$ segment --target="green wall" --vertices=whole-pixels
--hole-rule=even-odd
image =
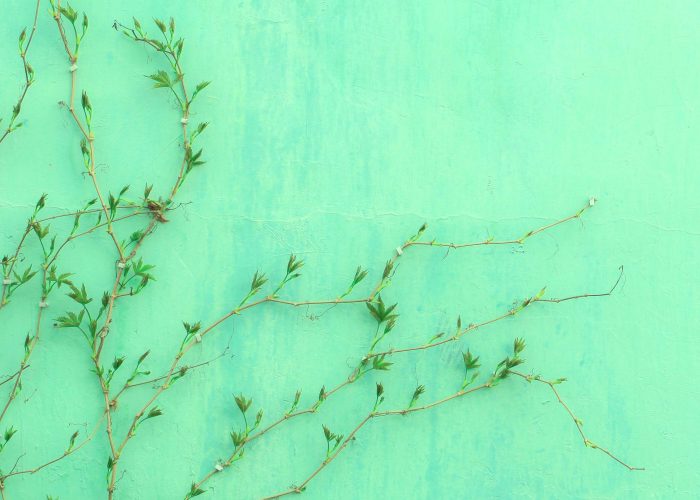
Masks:
[[[180,344],[183,320],[211,322],[241,300],[256,268],[279,277],[291,251],[306,259],[305,274],[285,291],[290,299],[332,298],[347,286],[357,265],[369,267],[371,279],[356,293],[367,294],[396,246],[428,221],[427,238],[454,241],[509,238],[577,211],[593,195],[600,200],[583,218],[529,240],[523,247],[488,247],[448,252],[416,247],[405,254],[385,300],[399,303],[400,319],[386,346],[413,345],[452,325],[460,313],[465,324],[492,318],[545,285],[553,297],[608,290],[624,263],[625,275],[612,297],[536,306],[445,348],[395,359],[397,368],[380,377],[368,376],[325,405],[319,414],[295,420],[251,446],[244,460],[214,479],[205,499],[260,498],[300,481],[324,458],[322,423],[346,434],[373,404],[375,379],[385,382],[388,409],[405,404],[417,382],[427,385],[426,402],[450,393],[462,382],[461,350],[468,347],[492,367],[507,353],[516,335],[528,340],[525,368],[549,378],[568,377],[560,392],[582,420],[590,438],[647,471],[633,473],[583,445],[572,422],[546,388],[516,380],[423,414],[374,422],[308,488],[306,499],[557,499],[698,498],[698,392],[694,377],[700,354],[698,300],[700,73],[698,63],[700,3],[693,1],[250,1],[125,1],[75,3],[89,14],[91,27],[80,53],[79,86],[88,90],[93,104],[99,178],[113,192],[130,183],[138,194],[147,180],[162,194],[178,165],[178,114],[165,92],[152,89],[144,76],[163,66],[157,56],[111,29],[112,21],[174,16],[186,41],[185,70],[190,81],[211,80],[192,119],[212,122],[202,138],[207,164],[193,175],[178,197],[183,204],[143,247],[143,259],[156,265],[157,280],[141,295],[118,305],[107,356],[126,355],[129,363],[150,347],[153,373],[162,372]],[[338,384],[365,350],[375,327],[363,305],[309,310],[270,306],[239,316],[190,353],[190,364],[227,354],[189,375],[159,400],[165,415],[144,425],[123,456],[117,499],[177,499],[230,448],[229,431],[241,425],[231,393],[251,395],[270,419],[284,411],[300,387],[308,405],[321,387]],[[39,79],[24,104],[25,126],[0,145],[0,253],[10,253],[38,196],[48,191],[51,211],[75,209],[94,195],[88,178],[82,175],[77,130],[57,102],[67,97],[70,73],[45,1],[30,59]],[[22,396],[7,417],[20,431],[0,458],[0,469],[9,470],[19,454],[25,468],[63,451],[69,435],[100,418],[101,398],[84,344],[74,332],[54,329],[49,320],[25,378]],[[49,493],[63,500],[104,498],[107,447],[103,431],[82,451],[38,473],[7,480],[7,500],[42,499]],[[32,1],[5,1],[0,26],[0,103],[5,117],[19,89],[21,67],[15,54],[17,34],[32,18]],[[104,233],[68,250],[61,265],[98,297],[110,285],[114,251]],[[0,375],[13,371],[36,310],[36,282],[0,313]],[[148,388],[128,394],[114,417],[119,430],[149,393]],[[57,295],[50,303],[50,319],[72,306]],[[24,253],[36,261],[39,252],[34,241]]]

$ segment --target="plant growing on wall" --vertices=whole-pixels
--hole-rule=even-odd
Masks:
[[[347,286],[332,297],[295,301],[285,298],[285,287],[302,276],[305,261],[291,254],[281,272],[256,272],[250,279],[249,291],[216,320],[183,320],[180,344],[166,367],[151,366],[150,348],[133,360],[109,347],[115,337],[138,335],[119,329],[120,304],[127,301],[146,300],[155,277],[155,263],[144,260],[141,251],[158,227],[176,215],[178,194],[206,160],[201,139],[208,126],[207,122],[192,123],[191,111],[210,82],[190,83],[183,68],[184,39],[177,33],[175,21],[154,20],[154,26],[146,27],[136,18],[128,26],[115,21],[114,28],[135,43],[145,45],[160,56],[160,64],[147,76],[154,88],[164,90],[177,105],[180,135],[180,162],[171,172],[172,182],[166,190],[157,193],[150,184],[137,194],[130,185],[111,190],[103,186],[96,170],[100,139],[92,124],[94,109],[88,91],[79,87],[79,56],[89,30],[89,17],[59,0],[50,0],[50,12],[58,31],[57,41],[63,48],[70,86],[62,106],[76,127],[73,135],[82,163],[77,170],[90,179],[93,191],[88,200],[69,213],[48,213],[46,193],[40,196],[14,248],[2,258],[2,289],[0,314],[13,314],[11,307],[16,301],[37,300],[29,334],[18,340],[15,332],[3,332],[2,343],[23,342],[22,356],[11,366],[2,366],[0,412],[0,495],[3,499],[22,498],[21,491],[13,492],[13,477],[37,473],[80,452],[91,441],[105,438],[109,453],[95,473],[105,475],[105,497],[118,498],[123,456],[138,446],[137,434],[148,431],[170,409],[161,403],[161,396],[185,383],[189,373],[211,363],[188,364],[188,353],[211,337],[228,320],[264,305],[283,307],[362,307],[375,323],[365,351],[337,384],[297,390],[286,412],[268,416],[249,395],[236,393],[231,404],[240,415],[240,424],[230,431],[230,454],[224,458],[211,457],[212,469],[182,485],[182,497],[187,499],[206,494],[212,481],[227,481],[225,472],[270,432],[283,432],[286,422],[321,412],[327,400],[342,398],[346,388],[358,383],[374,393],[373,403],[354,427],[340,430],[326,423],[318,429],[320,445],[318,466],[288,488],[269,495],[267,499],[302,493],[319,474],[332,465],[367,424],[386,425],[390,419],[438,409],[477,392],[494,389],[513,378],[547,387],[571,419],[585,446],[599,451],[631,470],[636,470],[607,449],[591,441],[584,432],[581,421],[559,395],[558,387],[565,379],[550,380],[521,370],[526,341],[515,337],[510,351],[497,365],[482,367],[479,355],[465,348],[460,359],[462,374],[453,392],[436,399],[427,399],[425,385],[406,387],[405,406],[387,408],[381,375],[402,361],[402,353],[424,353],[448,344],[464,345],[464,338],[492,324],[517,315],[532,307],[613,294],[622,276],[622,266],[613,287],[602,293],[586,293],[550,299],[543,287],[495,317],[465,324],[457,317],[451,330],[438,333],[420,344],[392,347],[392,333],[400,322],[400,307],[389,298],[398,262],[404,253],[420,247],[446,251],[486,246],[517,246],[540,234],[581,218],[594,204],[594,198],[570,215],[507,240],[491,238],[471,243],[447,243],[428,236],[426,224],[394,250],[377,277],[361,266],[350,275]],[[23,389],[23,376],[31,367],[33,351],[51,330],[69,330],[82,338],[101,397],[95,402],[103,416],[86,432],[65,436],[65,446],[44,463],[23,465],[21,449],[12,446],[21,427],[12,411]],[[111,268],[112,281],[104,291],[89,290],[83,283],[86,270],[65,268],[61,259],[65,251],[84,241],[85,235],[102,234],[111,241],[112,253],[102,258],[101,265]],[[18,117],[36,75],[27,58],[36,28],[41,1],[37,1],[32,29],[22,31],[17,43],[25,77],[22,89],[0,136],[0,142],[22,125]],[[125,403],[122,396],[136,388],[152,387],[145,397]],[[71,306],[57,310],[61,294],[67,295]],[[38,296],[33,297],[29,284],[38,282]],[[374,282],[367,294],[358,292],[369,281]],[[125,425],[113,417],[117,414],[129,416]],[[38,258],[28,257],[36,249]]]

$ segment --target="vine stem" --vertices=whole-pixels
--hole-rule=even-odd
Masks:
[[[359,303],[367,303],[373,300],[382,284],[382,280],[380,280],[368,297],[359,299],[339,299],[316,301],[309,301],[295,302],[282,300],[269,296],[241,307],[236,308],[225,314],[208,326],[200,335],[202,337],[221,323],[247,309],[269,302],[275,302],[294,306],[313,305]],[[549,302],[569,300],[577,298],[606,296],[612,294],[620,280],[621,274],[616,283],[609,292],[598,294],[585,294],[559,299],[530,299],[530,302]],[[529,232],[533,235],[578,217],[587,209],[589,204],[575,214]],[[503,315],[478,325],[472,325],[470,329],[475,329],[516,314],[513,309]],[[459,248],[493,244],[499,244],[499,242],[486,242],[456,245]],[[408,350],[419,350],[434,346],[429,344],[407,349]],[[451,338],[434,344],[440,345],[457,339]],[[409,241],[403,244],[401,248],[408,248],[413,244]],[[372,357],[391,353],[387,352],[373,354]],[[504,243],[518,242],[521,240],[505,240]],[[393,262],[402,254],[398,253],[390,262]],[[396,350],[390,352],[403,352],[403,350]],[[195,342],[191,341],[189,345],[191,347]],[[469,331],[469,326],[463,332]],[[620,269],[621,273],[623,269],[621,265]]]
[[[22,247],[27,237],[32,230],[32,226],[31,221],[27,226],[19,242],[15,252],[13,256],[10,260],[10,262],[6,276],[10,276],[13,270],[19,256]],[[6,299],[7,297],[7,291],[10,285],[3,282],[2,296],[0,298],[0,309],[7,305]]]
[[[95,171],[95,158],[94,137],[93,133],[86,130],[76,113],[74,108],[77,74],[77,63],[78,57],[70,49],[63,25],[61,19],[61,0],[57,0],[54,16],[70,65],[71,79],[70,94],[68,106],[69,111],[73,119],[87,143],[89,150],[89,164],[88,173],[91,179],[96,195],[104,213],[107,223],[107,232],[111,238],[119,255],[120,262],[124,262],[124,253],[113,230],[111,215],[107,207],[98,182]]]
[[[145,385],[151,384],[167,378],[167,374],[161,376],[133,384],[128,382],[123,385],[122,389],[111,399],[114,403],[118,402],[119,398],[126,390]],[[206,361],[192,365],[184,365],[177,368],[178,372],[183,370],[188,371],[208,365],[226,355],[229,348],[227,347],[222,353],[215,357]]]
[[[14,379],[23,369],[27,369],[29,366],[30,365],[26,365],[25,367],[17,371],[13,374],[9,376],[7,376],[7,378],[1,382],[0,381],[0,386],[1,386],[10,381]]]
[[[235,449],[228,459],[218,464],[220,467],[215,467],[211,470],[198,482],[194,483],[193,489],[197,489],[206,483],[209,479],[222,470],[230,466],[236,459],[242,455],[243,451],[248,444],[258,439],[285,422],[302,415],[316,413],[318,408],[317,402],[306,409],[286,413],[275,421],[251,436],[245,438],[239,447]],[[349,377],[330,391],[325,392],[324,401],[341,389],[357,380],[357,368]]]
[[[20,365],[20,367],[15,377],[15,381],[13,385],[7,400],[0,414],[0,422],[2,421],[15,398],[22,379],[23,374],[28,365],[29,360],[35,348],[39,341],[41,330],[41,325],[43,314],[45,308],[44,303],[46,296],[45,292],[47,279],[47,268],[42,265],[42,289],[41,300],[38,306],[36,324],[33,337],[29,339],[25,342],[25,354]]]
[[[69,104],[69,111],[79,129],[89,146],[89,164],[88,173],[91,179],[98,199],[101,206],[107,222],[107,231],[113,242],[119,256],[119,263],[117,267],[115,281],[109,300],[105,322],[95,340],[99,342],[99,347],[95,348],[93,344],[93,354],[92,358],[100,385],[104,400],[104,409],[107,421],[107,427],[106,431],[111,451],[115,461],[115,470],[117,461],[115,440],[113,436],[111,412],[112,408],[110,403],[109,390],[103,378],[100,374],[100,367],[99,360],[101,352],[112,317],[117,287],[122,275],[126,259],[123,251],[112,228],[111,214],[107,208],[98,183],[95,172],[95,162],[94,135],[86,130],[75,112],[74,106],[76,85],[77,61],[77,54],[73,54],[69,46],[61,18],[61,0],[57,0],[54,15],[58,30],[71,66],[71,80]],[[108,498],[113,499],[114,485],[117,475],[113,474],[108,486]]]
[[[64,451],[62,454],[46,462],[32,468],[18,471],[13,471],[5,475],[0,477],[0,482],[4,482],[8,478],[14,476],[28,474],[33,474],[53,464],[62,460],[76,452],[90,442],[95,436],[105,418],[104,414],[94,426],[92,430],[83,441],[69,450]]]
[[[490,240],[485,240],[480,242],[456,244],[454,243],[443,243],[432,241],[428,242],[418,241],[411,241],[406,243],[403,248],[407,248],[411,246],[420,246],[447,247],[453,249],[485,245],[503,245],[522,244],[528,238],[559,225],[563,224],[571,220],[578,219],[587,210],[594,205],[590,202],[576,213],[530,231],[523,237],[516,239],[496,241]]]
[[[294,306],[330,304],[334,305],[346,303],[366,303],[371,302],[384,285],[387,278],[384,275],[367,298],[347,300],[341,299],[298,302],[285,301],[269,296],[246,305],[237,307],[216,320],[201,332],[198,340],[193,339],[178,352],[165,375],[164,382],[134,416],[128,431],[117,451],[119,455],[131,438],[138,422],[148,409],[168,387],[168,384],[176,370],[181,358],[185,356],[194,345],[202,340],[204,336],[228,319],[246,310],[268,302],[277,302]],[[591,205],[589,204],[574,214],[547,225],[538,228],[529,232],[528,236],[515,240],[506,240],[501,244],[512,243],[522,243],[526,238],[539,233],[563,223],[579,217]],[[473,247],[494,244],[493,240],[468,244],[462,244],[455,247]],[[428,346],[421,346],[417,349],[411,348],[407,350],[418,350],[436,346],[446,342],[445,341]],[[389,261],[392,265],[404,253],[400,251]],[[405,249],[411,246],[413,242],[409,240],[399,248]],[[502,317],[512,316],[512,311]],[[490,323],[502,318],[498,317]]]
[[[396,415],[406,415],[436,407],[463,396],[485,389],[490,388],[492,384],[486,383],[466,390],[461,390],[451,395],[429,404],[423,406],[398,410],[393,410],[377,412],[370,412],[348,435],[336,451],[327,458],[308,476],[299,484],[279,493],[265,497],[261,500],[271,500],[294,494],[300,494],[305,490],[308,484],[332,462],[333,462],[355,437],[355,436],[368,422],[374,418]]]
[[[116,299],[127,295],[118,293],[118,288],[124,269],[124,265],[135,257],[145,240],[153,231],[158,221],[158,217],[153,217],[137,241],[128,255],[124,254],[109,224],[107,231],[113,239],[119,254],[119,263],[111,293],[108,300],[106,317],[93,346],[93,360],[98,376],[105,403],[105,410],[107,414],[107,430],[113,462],[107,490],[109,500],[113,498],[116,483],[118,460],[134,428],[133,425],[121,445],[117,447],[113,435],[111,416],[112,407],[116,405],[116,401],[109,397],[109,389],[103,377],[99,375],[100,359],[109,331]],[[178,60],[172,54],[174,61],[173,65],[178,74],[184,100],[181,123],[184,153],[177,178],[165,203],[165,209],[169,208],[182,182],[186,166],[189,145],[188,140],[189,100],[183,73]],[[87,134],[85,130],[75,114],[73,106],[75,91],[75,68],[73,67],[71,81],[70,111],[83,134],[89,143],[91,163],[92,167],[89,172],[108,221],[110,220],[94,172],[94,147],[92,134]],[[77,59],[71,52],[60,18],[60,11],[55,16],[63,43],[72,65],[74,66]],[[59,11],[60,0],[56,2]]]
[[[463,335],[517,314],[518,309],[512,309],[507,312],[494,318],[478,323],[469,325],[463,329],[459,330],[452,336],[442,340],[416,346],[396,349],[391,349],[381,352],[367,354],[366,359],[370,359],[375,357],[388,356],[398,353],[418,351],[432,348],[459,340]],[[624,273],[624,267],[620,265],[619,269],[620,273],[615,283],[609,291],[601,293],[591,293],[575,295],[561,298],[554,298],[548,299],[535,296],[526,301],[527,305],[526,307],[538,302],[547,303],[553,303],[557,304],[566,301],[580,299],[610,296],[617,287]]]
[[[0,414],[0,422],[4,418],[12,403],[16,398],[17,390],[21,382],[21,378],[24,371],[30,366],[29,361],[34,350],[40,339],[41,323],[45,307],[39,306],[34,337],[32,337],[27,347],[27,350],[19,368],[15,373],[4,380],[0,384],[0,386],[14,379],[15,381],[7,400]],[[4,480],[12,476],[29,473],[32,474],[70,455],[88,443],[94,436],[105,417],[103,417],[88,438],[71,450],[56,458],[35,468],[24,471],[13,472],[0,477],[0,483],[4,483]],[[46,263],[42,265],[42,290],[46,290],[47,278],[46,273],[50,266],[57,258],[68,242],[91,233],[106,224],[104,223],[95,226],[88,230],[69,237],[58,247],[50,260]],[[136,212],[116,219],[115,218],[114,222],[132,217],[146,212]],[[46,300],[47,296],[42,292],[41,300],[42,304]],[[110,420],[110,416],[106,414],[107,419]]]
[[[240,456],[246,445],[262,436],[283,423],[291,419],[302,415],[316,413],[318,404],[313,404],[307,409],[291,413],[287,413],[257,433],[244,439],[242,444],[224,461],[218,464],[221,468],[227,468]],[[445,343],[457,340],[464,334],[513,315],[509,312],[495,318],[470,326],[463,330],[459,334],[444,341],[432,343],[414,348],[394,349],[378,353],[369,353],[364,356],[363,361],[379,356],[392,356],[396,354],[420,350],[425,350],[437,347]],[[359,378],[359,371],[356,367],[344,381],[331,390],[325,392],[324,401],[334,394]],[[560,299],[551,299],[547,302],[557,303],[569,300],[609,295],[614,291],[620,280],[621,274],[610,291],[604,294],[582,294]],[[200,488],[212,477],[222,470],[214,466],[200,481],[194,483],[194,489]]]
[[[566,403],[561,397],[555,386],[559,383],[544,379],[539,375],[527,375],[517,371],[509,370],[510,373],[524,379],[529,383],[533,381],[547,385],[551,390],[555,396],[559,404],[564,408],[571,418],[575,425],[580,435],[584,445],[592,449],[596,449],[602,452],[612,459],[631,471],[639,471],[646,469],[642,467],[634,467],[623,461],[610,451],[596,444],[587,438],[583,430],[582,424],[581,420],[577,417]]]
[[[474,392],[493,387],[490,381],[467,390],[461,390],[437,401],[423,406],[398,410],[392,410],[380,412],[370,412],[350,433],[336,451],[325,460],[308,476],[299,484],[279,493],[265,497],[261,500],[271,500],[294,494],[300,494],[305,490],[308,484],[340,454],[355,437],[359,430],[367,424],[372,418],[396,415],[404,415],[436,407],[455,399]],[[512,370],[508,370],[508,374],[513,374],[530,382],[535,381],[547,385],[552,391],[560,404],[570,416],[576,427],[586,447],[599,450],[630,471],[646,470],[644,468],[631,466],[606,449],[594,443],[588,439],[583,431],[581,422],[561,397],[555,386],[559,382],[553,382],[542,378],[538,375],[528,375]]]
[[[25,81],[21,92],[14,109],[20,110],[27,93],[33,81],[30,72],[30,66],[27,60],[27,53],[29,49],[35,33],[37,29],[37,24],[38,16],[41,0],[37,0],[34,16],[32,28],[26,45],[20,54],[22,61]],[[12,131],[13,120],[0,136],[0,142],[1,144]]]
[[[523,244],[526,239],[572,220],[579,219],[583,213],[593,206],[595,200],[591,199],[587,204],[575,213],[563,218],[530,231],[520,238],[516,239],[496,240],[492,238],[483,241],[463,243],[459,244],[453,243],[444,243],[433,240],[428,242],[411,239],[405,242],[397,248],[395,255],[387,262],[387,268],[392,268],[396,262],[403,254],[405,250],[413,246],[446,247],[449,249],[455,249],[494,245],[506,245]],[[370,294],[371,299],[380,292],[384,284],[384,279],[381,279]]]
[[[62,214],[58,214],[40,219],[32,220],[28,223],[12,256],[9,260],[10,263],[6,272],[6,276],[10,276],[18,259],[21,250],[26,242],[26,238],[32,230],[32,222],[40,223],[65,217],[81,215],[104,211],[101,207],[99,209],[81,210]],[[70,237],[61,245],[64,246],[70,241],[91,233],[98,228],[105,227],[108,223],[102,223],[97,225],[89,230]],[[5,300],[9,284],[2,283],[2,294],[0,297],[0,310],[8,304]],[[137,211],[132,214],[115,218],[112,222],[116,222],[137,215],[147,214],[151,212]],[[123,209],[137,209],[141,207],[126,205],[117,207]],[[60,252],[57,251],[55,256]],[[54,259],[49,264],[53,263]]]
[[[34,336],[31,339],[26,347],[27,349],[18,371],[0,384],[1,386],[14,378],[15,382],[11,390],[7,400],[0,414],[0,422],[2,421],[10,407],[16,396],[17,390],[20,385],[23,373],[29,366],[29,361],[40,338],[42,317],[45,306],[39,305]],[[81,233],[68,237],[56,250],[51,259],[46,262],[42,265],[42,293],[39,304],[43,304],[48,297],[45,293],[47,282],[47,271],[50,267],[52,263],[56,261],[61,252],[70,241],[86,235],[105,225],[105,223],[95,226]],[[115,221],[126,219],[143,213],[137,212],[115,219]]]

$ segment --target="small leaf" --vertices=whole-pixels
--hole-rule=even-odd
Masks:
[[[205,81],[196,85],[194,93],[194,95],[198,94],[200,92],[209,85],[211,84],[211,81]]]
[[[465,367],[465,371],[468,372],[477,368],[481,366],[479,362],[479,356],[473,356],[469,350],[465,353],[463,353],[463,359]]]
[[[163,415],[162,411],[159,407],[155,406],[154,406],[143,419],[144,420],[145,420]]]
[[[170,88],[173,84],[168,73],[162,70],[160,70],[155,73],[147,77],[154,81],[154,88]]]
[[[384,371],[388,371],[393,364],[392,362],[388,362],[384,360],[386,355],[378,356],[373,358],[373,363],[372,368],[376,370]]]
[[[163,34],[165,34],[167,30],[166,26],[164,22],[158,19],[154,19],[154,21],[157,26]]]
[[[246,399],[243,395],[235,396],[234,394],[234,397],[236,404],[241,412],[241,413],[245,414],[251,405],[252,403],[252,399]]]
[[[363,268],[359,265],[354,276],[351,287],[353,287],[362,281],[367,275],[367,270],[361,269]]]
[[[376,385],[376,397],[378,398],[382,396],[384,392],[384,388],[382,383],[381,382],[377,382]]]
[[[196,483],[192,482],[190,491],[187,495],[187,499],[192,498],[201,495],[205,493],[205,491],[201,489],[196,486]]]
[[[413,407],[420,397],[425,391],[425,386],[423,385],[418,385],[414,391],[411,401],[409,405],[409,408]]]
[[[8,428],[7,428],[4,433],[4,438],[5,444],[17,433],[17,429],[16,431],[12,426]]]

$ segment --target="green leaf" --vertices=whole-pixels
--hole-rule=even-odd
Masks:
[[[412,398],[409,404],[408,408],[412,408],[413,407],[420,397],[425,391],[425,386],[423,385],[418,385],[414,391]]]
[[[375,320],[379,323],[396,319],[399,316],[395,314],[391,314],[398,304],[394,304],[388,307],[386,307],[381,297],[382,296],[377,296],[377,301],[373,304],[368,302],[366,305],[369,310],[371,315],[375,318]]]
[[[354,276],[351,287],[353,287],[362,281],[367,275],[367,270],[361,269],[363,268],[359,265]]]
[[[160,70],[155,73],[147,77],[154,81],[154,88],[172,88],[173,84],[168,73],[162,70]]]
[[[157,417],[163,415],[162,411],[158,406],[154,406],[142,420],[143,421],[147,420],[148,419]]]
[[[5,444],[17,433],[17,429],[16,431],[12,426],[8,428],[7,428],[4,433],[4,440]]]
[[[376,385],[376,397],[379,398],[383,395],[384,391],[384,388],[382,383],[381,382],[377,382]]]
[[[61,14],[68,19],[71,23],[72,24],[74,24],[77,19],[78,14],[77,13],[70,5],[66,6],[67,7],[61,6],[59,10]]]
[[[289,275],[300,269],[304,264],[303,260],[297,260],[297,257],[293,254],[291,254],[287,265],[287,274]]]
[[[154,17],[154,21],[157,26],[163,34],[165,34],[167,30],[167,28],[165,24],[162,20],[156,19]]]
[[[84,90],[82,93],[82,101],[81,99],[82,106],[86,113],[88,113],[92,111],[92,107],[87,93]]]
[[[264,273],[260,273],[256,271],[253,277],[251,284],[251,292],[254,294],[258,292],[263,285],[267,282],[267,278],[266,278]]]
[[[425,223],[419,228],[418,232],[409,239],[410,242],[414,242],[420,239],[420,238],[423,234],[427,228],[427,224]]]
[[[377,356],[373,358],[373,363],[372,368],[376,370],[388,371],[393,363],[385,360],[386,354],[381,356]]]
[[[193,98],[200,92],[204,89],[211,84],[211,81],[205,81],[196,85],[195,90],[193,94]]]
[[[244,432],[240,432],[231,431],[230,435],[235,448],[237,449],[240,445],[244,443],[246,436]]]
[[[243,395],[235,396],[234,394],[234,397],[236,404],[241,412],[241,413],[245,414],[251,405],[252,403],[252,399],[246,399]]]
[[[77,432],[76,430],[72,435],[69,442],[69,446],[66,451],[67,454],[69,452],[74,448],[75,442],[79,434],[78,430]]]
[[[466,373],[481,366],[479,362],[479,356],[473,356],[469,350],[465,353],[463,353],[463,359]]]
[[[116,371],[123,363],[125,359],[123,356],[121,357],[115,357],[112,366],[113,370]]]
[[[390,277],[392,269],[394,264],[392,260],[388,260],[385,266],[382,279],[385,280]]]
[[[70,285],[72,291],[66,295],[68,296],[80,304],[85,305],[91,302],[93,300],[90,298],[88,298],[84,283],[79,290],[75,285]]]
[[[195,322],[197,323],[192,324],[185,322],[183,322],[183,326],[185,327],[187,334],[191,335],[196,333],[200,330],[201,326],[200,322]]]
[[[85,311],[81,310],[79,314],[76,314],[72,312],[67,312],[66,315],[58,317],[56,320],[55,326],[59,328],[69,328],[73,327],[75,328],[79,327],[82,323],[82,321]]]
[[[191,485],[191,489],[187,495],[187,499],[188,499],[201,495],[205,493],[205,491],[201,489],[196,486],[196,483],[193,482]]]

